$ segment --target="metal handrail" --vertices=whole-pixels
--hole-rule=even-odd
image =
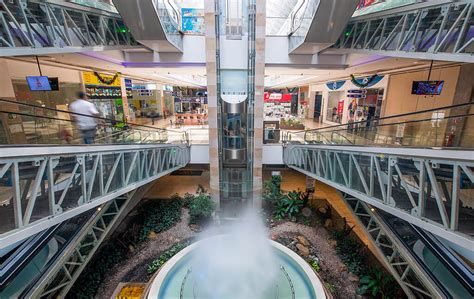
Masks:
[[[352,122],[351,125],[361,124],[365,124],[368,122],[381,121],[394,118],[400,117],[409,116],[437,111],[449,109],[459,108],[461,107],[474,105],[474,103],[462,103],[464,104],[459,104],[446,106],[435,108],[419,111],[400,114],[388,116],[376,119],[360,121],[356,122]],[[333,125],[315,129],[296,131],[292,133],[300,133],[312,131],[317,131],[344,126],[347,126],[347,124],[341,124],[337,125]],[[430,119],[418,120],[409,121],[394,123],[389,124],[399,124],[412,122],[416,122],[430,120],[435,120],[432,118],[428,118]],[[461,114],[463,115],[451,116],[438,119],[446,119],[452,117],[457,117],[468,116],[472,114]],[[388,123],[383,125],[389,125]],[[381,124],[376,126],[382,126]]]
[[[49,107],[44,107],[28,103],[13,101],[12,100],[0,99],[0,102],[5,102],[10,104],[31,107],[37,109],[46,110],[74,115],[82,116],[96,119],[112,123],[123,123],[127,125],[138,127],[142,127],[155,130],[162,131],[168,131],[172,132],[181,133],[181,131],[172,130],[145,125],[141,124],[137,124],[129,122],[123,122],[113,119],[95,116],[88,115],[65,110],[58,109]],[[0,110],[0,112],[7,113],[12,113],[22,115],[35,117],[42,118],[46,118],[64,121],[68,121],[73,122],[72,120],[64,119],[60,119],[52,117],[37,115],[29,115],[21,112]]]

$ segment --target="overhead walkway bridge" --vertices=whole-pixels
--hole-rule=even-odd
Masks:
[[[287,166],[316,179],[339,190],[353,213],[372,240],[385,260],[385,265],[395,277],[408,296],[420,298],[428,297],[441,298],[460,298],[473,295],[472,273],[459,256],[459,254],[472,261],[474,226],[473,200],[474,166],[473,135],[470,125],[474,118],[472,104],[464,104],[385,118],[288,134],[283,152],[283,160]],[[441,110],[446,113],[444,117],[437,113]]]
[[[407,1],[408,5],[398,7],[382,11],[354,17],[349,22],[341,35],[329,52],[342,53],[358,53],[411,58],[466,62],[474,63],[474,37],[473,32],[474,26],[473,9],[474,3],[469,0],[449,0],[445,1]]]
[[[58,0],[17,0],[13,1],[1,0],[0,5],[0,56],[37,55],[91,51],[122,50],[137,48],[139,44],[136,40],[143,41],[145,46],[154,47],[145,40],[151,36],[145,38],[138,28],[144,29],[143,24],[148,20],[146,29],[153,34],[154,43],[161,45],[160,51],[167,50],[182,51],[182,40],[178,30],[178,11],[165,0],[151,1],[140,1],[140,5],[135,1],[123,1],[128,3],[124,9],[124,2],[114,1],[122,14],[126,17],[124,21],[115,6],[104,1]],[[140,16],[149,16],[153,12],[155,17],[143,19],[136,15],[130,16],[132,12],[140,13]],[[140,12],[132,9],[134,4],[136,9],[141,8]]]
[[[0,100],[2,107],[0,113],[5,121],[0,134],[4,146],[0,146],[0,176],[1,180],[0,209],[0,250],[13,246],[28,237],[111,201],[186,165],[189,161],[190,155],[187,135],[183,132],[172,132],[152,127],[118,123],[112,125],[110,120],[98,118],[100,125],[95,145],[83,145],[81,136],[71,120],[76,115],[70,112],[4,100]]]
[[[299,2],[301,8],[290,16],[292,25],[289,36],[290,41],[289,54],[300,54],[335,53],[341,54],[356,53],[399,57],[466,62],[474,62],[474,42],[473,30],[474,26],[473,9],[474,2],[467,0],[413,1],[399,1],[391,5],[389,1],[374,5],[371,11],[364,14],[351,16],[359,1],[342,0],[338,1],[325,1],[305,0]]]

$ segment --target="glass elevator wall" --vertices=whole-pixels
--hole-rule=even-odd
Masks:
[[[219,155],[220,187],[220,202],[221,212],[230,217],[236,216],[241,208],[252,202],[253,160],[253,120],[255,57],[255,0],[216,0],[216,12],[217,60],[218,123],[219,127]]]

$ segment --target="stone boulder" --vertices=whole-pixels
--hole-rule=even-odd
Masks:
[[[300,255],[303,256],[308,256],[310,254],[309,249],[308,247],[303,245],[304,244],[299,243],[297,244],[296,245],[296,246]]]

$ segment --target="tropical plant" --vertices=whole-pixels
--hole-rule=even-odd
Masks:
[[[393,288],[393,277],[383,275],[382,271],[377,268],[370,275],[366,275],[361,278],[359,282],[360,284],[358,291],[359,294],[368,294],[376,298],[380,298],[384,299],[389,298],[393,298],[394,294],[395,288]]]
[[[275,213],[275,217],[280,218],[288,217],[290,218],[298,214],[303,206],[304,206],[304,202],[301,198],[301,192],[297,191],[291,191],[279,200],[276,205]]]
[[[281,190],[281,176],[271,176],[273,177],[269,180],[264,182],[263,189],[263,199],[273,204],[277,203],[284,195],[282,191]]]

